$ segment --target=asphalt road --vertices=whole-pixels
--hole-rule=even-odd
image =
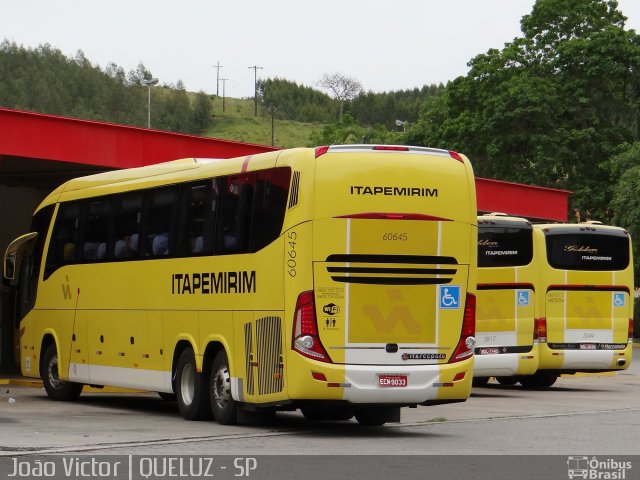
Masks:
[[[0,397],[0,455],[35,453],[158,454],[244,454],[249,451],[257,455],[282,454],[394,454],[417,455],[441,454],[522,455],[562,455],[585,454],[634,455],[640,451],[640,362],[635,361],[628,370],[614,375],[562,377],[549,391],[527,391],[518,386],[508,387],[491,384],[484,388],[474,388],[470,399],[466,403],[402,410],[402,423],[373,428],[360,426],[355,421],[310,423],[297,412],[279,413],[274,421],[259,425],[221,426],[214,422],[189,422],[180,418],[175,403],[162,401],[153,393],[84,393],[79,401],[70,403],[50,401],[42,388],[2,386]]]

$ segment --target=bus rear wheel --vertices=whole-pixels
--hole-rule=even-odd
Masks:
[[[524,388],[531,389],[542,389],[551,387],[556,381],[559,375],[553,373],[541,371],[529,376],[524,376],[518,377],[519,382]]]
[[[208,385],[208,375],[197,372],[194,352],[191,348],[187,348],[180,355],[176,368],[176,380],[175,380],[178,408],[183,418],[187,420],[199,420],[206,419],[211,417],[211,413],[207,399]]]
[[[516,377],[510,376],[506,376],[508,377],[496,377],[497,382],[501,385],[508,386],[512,386],[518,383],[518,379]]]
[[[215,355],[210,372],[210,404],[211,410],[215,419],[219,424],[226,425],[231,425],[237,423],[238,406],[231,393],[231,379],[228,359],[225,351],[221,350]]]
[[[76,400],[80,395],[83,388],[83,384],[61,380],[59,376],[57,348],[55,344],[50,344],[47,348],[42,358],[42,363],[41,376],[45,390],[50,398],[57,401],[69,401]]]

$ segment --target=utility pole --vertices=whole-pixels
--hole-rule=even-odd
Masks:
[[[255,111],[254,116],[257,116],[258,101],[257,98],[257,70],[259,69],[263,69],[263,67],[255,65],[253,66],[247,67],[250,69],[254,69],[254,95]]]
[[[224,115],[225,109],[225,93],[226,81],[230,79],[225,78],[221,78],[220,81],[222,81],[222,86],[223,84],[222,91],[222,112]]]
[[[218,60],[217,63],[217,64],[213,66],[213,67],[217,69],[217,73],[216,78],[217,78],[216,87],[216,96],[219,96],[219,85],[220,79],[219,75],[220,73],[220,69],[223,68],[223,67]]]

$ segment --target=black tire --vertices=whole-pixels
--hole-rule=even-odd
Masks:
[[[188,348],[181,353],[176,368],[176,375],[175,380],[178,408],[183,418],[187,420],[201,420],[211,418],[211,412],[208,400],[208,375],[205,373],[197,373],[194,353],[192,349]]]
[[[518,377],[518,380],[523,387],[527,389],[545,389],[550,387],[557,381],[558,375],[554,373],[541,371],[531,375]]]
[[[512,386],[518,383],[518,378],[514,376],[510,376],[508,377],[496,377],[497,382],[501,385],[508,386]]]
[[[399,421],[400,415],[398,407],[380,407],[378,408],[361,408],[355,410],[355,417],[359,424],[365,426],[380,426],[392,421]]]
[[[42,358],[42,362],[41,377],[47,394],[52,400],[61,401],[72,401],[78,399],[83,389],[83,384],[61,380],[59,376],[58,367],[58,359],[56,345],[51,343],[47,348]]]
[[[475,387],[483,387],[487,385],[489,381],[490,377],[474,377],[472,381],[472,386]]]
[[[177,399],[177,395],[173,393],[159,392],[157,392],[159,396],[162,400],[170,402],[178,400]]]
[[[231,425],[237,423],[238,415],[238,406],[236,401],[232,398],[231,389],[231,379],[228,359],[225,350],[220,350],[216,355],[212,363],[210,371],[210,392],[209,397],[211,410],[215,419],[219,424],[226,425]]]
[[[304,418],[310,421],[347,421],[353,418],[354,413],[351,409],[347,408],[333,407],[335,408],[325,408],[310,407],[306,408],[300,408]]]

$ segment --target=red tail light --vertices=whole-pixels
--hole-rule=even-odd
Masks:
[[[405,146],[380,145],[377,145],[373,147],[374,152],[375,151],[409,151],[409,148]]]
[[[463,322],[462,326],[460,339],[455,351],[448,363],[458,362],[469,357],[473,354],[475,346],[476,296],[467,292],[466,298]]]
[[[542,317],[535,320],[535,328],[534,339],[537,338],[540,343],[547,343],[547,327],[546,318]]]
[[[633,343],[634,323],[633,318],[630,318],[629,320],[628,333],[628,343]]]
[[[294,317],[293,334],[292,349],[306,357],[323,362],[331,362],[319,338],[318,333],[317,321],[315,311],[315,304],[313,291],[307,291],[301,293],[298,297]]]
[[[329,146],[319,146],[321,147],[316,147],[315,152],[315,158],[317,158],[325,154],[329,150]]]

